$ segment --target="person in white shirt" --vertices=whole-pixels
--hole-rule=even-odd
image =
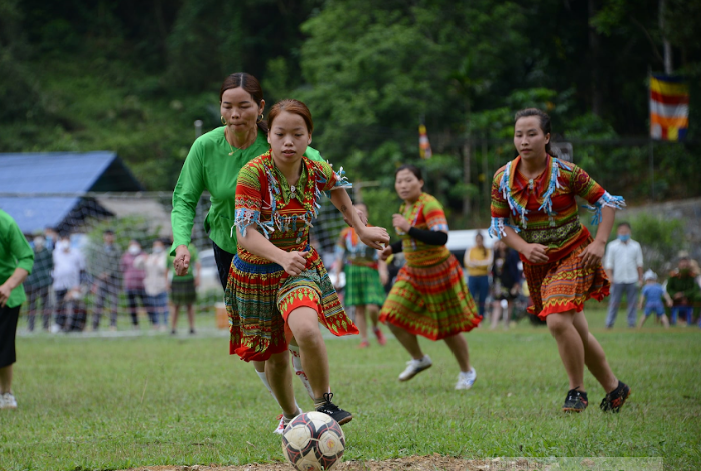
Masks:
[[[79,250],[71,247],[70,238],[68,235],[62,235],[53,252],[53,259],[54,265],[53,274],[53,287],[55,295],[55,300],[54,323],[59,327],[52,330],[56,331],[64,327],[66,319],[66,304],[64,299],[69,291],[80,288],[80,277],[81,273],[85,268],[85,262],[83,257]]]
[[[165,246],[162,240],[158,239],[153,242],[152,254],[148,255],[144,254],[138,256],[134,262],[134,267],[145,270],[145,274],[144,284],[147,297],[147,311],[154,328],[158,328],[160,323],[161,330],[166,330],[168,321],[167,293],[168,278],[167,255],[165,251]]]
[[[643,259],[641,247],[639,243],[631,239],[631,228],[628,222],[620,222],[617,227],[617,239],[609,243],[606,250],[604,266],[607,275],[611,281],[611,293],[606,321],[606,328],[613,328],[622,297],[625,292],[627,303],[627,321],[629,327],[635,327],[637,320],[637,311],[636,306],[639,288],[642,284],[643,274]]]

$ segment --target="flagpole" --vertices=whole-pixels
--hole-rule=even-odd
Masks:
[[[649,138],[649,158],[650,180],[651,200],[654,201],[655,200],[654,179],[654,152],[652,130],[652,122],[650,123]],[[652,120],[652,88],[651,90],[652,82],[652,75],[651,68],[652,67],[648,66],[648,92],[650,112],[650,120]]]

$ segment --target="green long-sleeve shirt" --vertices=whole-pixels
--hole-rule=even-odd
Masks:
[[[30,274],[32,271],[34,260],[34,252],[22,233],[19,227],[12,217],[4,211],[0,210],[0,285],[5,283],[13,274],[16,268],[22,268]],[[25,291],[22,284],[21,284],[13,290],[7,302],[7,307],[15,307],[22,304],[26,299]]]
[[[695,304],[701,301],[701,290],[696,282],[696,274],[692,272],[681,274],[677,268],[669,276],[666,289],[668,293],[673,300],[675,305],[682,304]],[[674,294],[682,292],[684,297],[681,299],[675,299]]]
[[[235,212],[235,194],[238,174],[242,167],[251,160],[268,151],[269,147],[265,134],[259,131],[255,142],[249,147],[243,150],[232,149],[225,138],[224,125],[199,137],[194,143],[185,161],[173,194],[173,209],[171,215],[173,235],[173,243],[170,253],[175,255],[175,248],[181,245],[189,246],[197,203],[205,190],[210,193],[211,207],[205,219],[204,226],[210,237],[219,247],[230,253],[236,253],[236,234],[234,226]],[[308,146],[304,155],[312,160],[323,160],[318,151]]]

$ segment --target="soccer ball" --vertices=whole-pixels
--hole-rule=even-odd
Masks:
[[[324,413],[316,412],[301,413],[289,423],[282,434],[282,448],[285,458],[299,471],[328,471],[333,469],[337,463],[341,463],[345,445],[345,438],[340,426],[334,419]]]

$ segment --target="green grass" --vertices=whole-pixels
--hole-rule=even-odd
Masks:
[[[696,328],[664,330],[652,325],[641,332],[621,328],[603,332],[603,311],[590,309],[587,316],[617,375],[632,386],[633,394],[620,415],[603,414],[597,407],[604,393],[588,372],[585,380],[592,406],[583,414],[568,416],[559,411],[568,385],[554,342],[546,330],[523,323],[509,331],[480,329],[467,336],[478,378],[471,392],[453,391],[458,369],[444,343],[421,342],[434,361],[433,368],[402,385],[395,379],[408,358],[393,338],[386,347],[356,351],[357,338],[328,340],[332,384],[338,404],[354,413],[355,420],[343,428],[347,437],[346,460],[376,460],[434,453],[471,458],[503,456],[562,457],[664,457],[666,469],[698,469],[701,465],[701,366],[701,330]],[[212,316],[199,316],[200,334],[194,338],[153,335],[124,338],[91,338],[42,334],[19,337],[14,389],[21,407],[16,411],[0,411],[0,470],[46,470],[119,469],[150,465],[229,465],[282,460],[279,437],[272,434],[278,409],[250,366],[229,355],[226,336],[214,332]],[[310,401],[295,379],[300,406],[310,408]]]

